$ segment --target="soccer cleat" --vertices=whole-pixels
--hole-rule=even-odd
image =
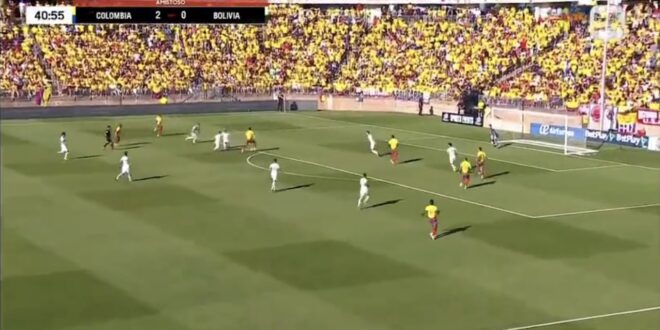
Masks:
[[[431,239],[435,240],[436,239],[436,235],[435,237],[431,231],[429,234],[429,235]]]

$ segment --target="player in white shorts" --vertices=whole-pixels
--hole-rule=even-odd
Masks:
[[[451,144],[453,143],[448,143],[447,153],[449,157],[449,162],[452,168],[452,171],[456,172],[457,170],[456,164],[457,154],[457,149]]]
[[[227,150],[230,148],[229,133],[225,130],[227,129],[223,129],[222,134],[222,138],[223,150]]]
[[[68,158],[68,153],[69,153],[67,145],[66,136],[66,132],[62,132],[59,139],[60,141],[60,151],[57,153],[62,154],[64,154],[64,158],[62,159],[67,160]]]
[[[379,156],[379,154],[377,150],[375,149],[376,147],[376,142],[369,130],[366,131],[367,136],[370,146],[370,151],[377,156]]]
[[[213,150],[216,151],[220,149],[221,139],[222,141],[222,133],[223,132],[219,131],[218,132],[214,137],[214,146]]]
[[[198,123],[197,123],[192,127],[190,135],[185,138],[186,141],[191,140],[195,144],[199,136],[201,129],[201,125]]]
[[[368,174],[364,173],[362,178],[360,178],[360,190],[359,194],[358,205],[357,203],[358,208],[364,207],[369,199],[369,192],[367,175]]]
[[[280,167],[278,163],[277,164],[277,159],[274,159],[272,163],[269,166],[270,174],[272,181],[271,187],[271,191],[276,191],[276,185],[278,174],[279,169],[280,171]]]
[[[116,177],[117,182],[121,176],[127,176],[129,183],[130,181],[131,183],[132,179],[130,172],[130,166],[128,156],[128,152],[124,152],[124,154],[120,159],[121,169],[121,171]]]

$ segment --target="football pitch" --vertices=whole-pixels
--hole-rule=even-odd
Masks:
[[[2,121],[2,329],[62,330],[309,329],[459,329],[659,329],[660,308],[660,154],[604,145],[594,157],[567,157],[550,150],[511,145],[497,150],[488,144],[488,130],[441,123],[439,118],[385,113],[255,113],[164,117],[165,136],[154,137],[154,116],[12,121]],[[488,177],[466,190],[459,188],[459,176],[451,171],[445,150],[452,141],[460,153],[473,160],[479,145],[488,153]],[[222,127],[230,131],[233,144],[244,144],[243,132],[249,125],[255,130],[259,152],[211,152],[213,135]],[[400,165],[392,166],[387,156],[377,157],[369,152],[365,131],[375,134],[381,154],[387,151],[386,139],[394,133],[400,141]],[[439,206],[441,237],[434,241],[429,238],[430,227],[422,212],[430,198]],[[102,150],[104,127],[123,123],[120,150]],[[359,176],[365,171],[370,177],[370,207],[358,210]],[[128,150],[134,182],[115,181],[122,152]],[[279,192],[271,193],[267,166],[276,157],[281,165]],[[184,140],[194,122],[201,122],[202,140],[196,144]],[[70,154],[67,162],[58,153],[60,132],[66,131]]]

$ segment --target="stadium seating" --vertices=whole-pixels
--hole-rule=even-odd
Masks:
[[[529,70],[489,89],[489,95],[509,99],[524,99],[530,101],[549,102],[553,100],[563,100],[568,108],[577,108],[579,104],[600,101],[600,80],[603,51],[603,42],[598,40],[591,42],[589,34],[583,26],[552,50],[535,58]],[[607,101],[619,107],[648,107],[657,108],[660,91],[660,76],[656,66],[653,49],[660,27],[656,20],[651,19],[652,9],[643,5],[637,5],[626,14],[629,27],[627,35],[621,40],[608,43],[607,89]]]
[[[502,8],[483,12],[477,8],[425,7],[408,6],[385,9],[378,13],[359,8],[305,8],[295,5],[270,5],[267,25],[225,26],[220,25],[146,26],[115,25],[35,27],[18,25],[5,15],[0,26],[0,45],[2,52],[0,86],[4,94],[32,96],[52,78],[56,92],[64,94],[93,95],[127,94],[159,96],[164,93],[190,93],[194,90],[221,87],[234,91],[253,92],[283,88],[293,91],[314,91],[322,89],[336,93],[364,92],[373,95],[427,92],[436,96],[455,99],[467,88],[481,89],[490,97],[511,100],[526,100],[569,107],[598,99],[602,43],[588,41],[586,16],[577,14],[555,15],[548,19],[536,18],[532,8]],[[657,107],[660,88],[654,53],[654,37],[660,29],[649,6],[637,5],[628,14],[629,34],[622,40],[612,44],[608,69],[608,97],[616,105]]]

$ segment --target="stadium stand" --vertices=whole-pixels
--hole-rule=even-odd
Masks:
[[[0,29],[0,47],[4,55],[0,61],[2,93],[13,98],[32,98],[52,83],[57,94],[70,95],[147,95],[158,98],[167,93],[190,94],[211,89],[247,93],[267,93],[280,88],[294,92],[323,91],[335,93],[363,93],[367,95],[389,95],[411,92],[432,94],[437,98],[456,99],[466,90],[475,88],[497,102],[534,101],[549,107],[570,107],[598,100],[602,42],[588,40],[586,14],[568,12],[567,7],[547,17],[537,17],[531,8],[505,7],[472,8],[464,7],[419,7],[411,6],[372,8],[303,7],[295,5],[270,5],[268,25],[246,26],[139,26],[117,25],[34,27],[19,25],[20,9],[14,0],[4,9]],[[620,106],[638,106],[657,109],[660,90],[656,56],[658,30],[657,8],[640,3],[627,11],[628,34],[610,48],[608,71],[608,99]]]
[[[500,97],[510,100],[522,100],[555,106],[566,106],[570,109],[576,109],[581,104],[598,103],[600,99],[600,78],[603,49],[603,41],[590,39],[586,26],[582,26],[549,52],[534,58],[530,68],[512,79],[492,87],[487,94],[492,97]],[[657,36],[660,31],[660,25],[656,19],[652,19],[652,7],[644,4],[637,4],[627,13],[628,33],[622,40],[611,42],[608,51],[608,58],[606,88],[608,102],[621,108],[646,107],[658,109],[658,104],[660,93],[660,74],[657,69],[656,48]]]

